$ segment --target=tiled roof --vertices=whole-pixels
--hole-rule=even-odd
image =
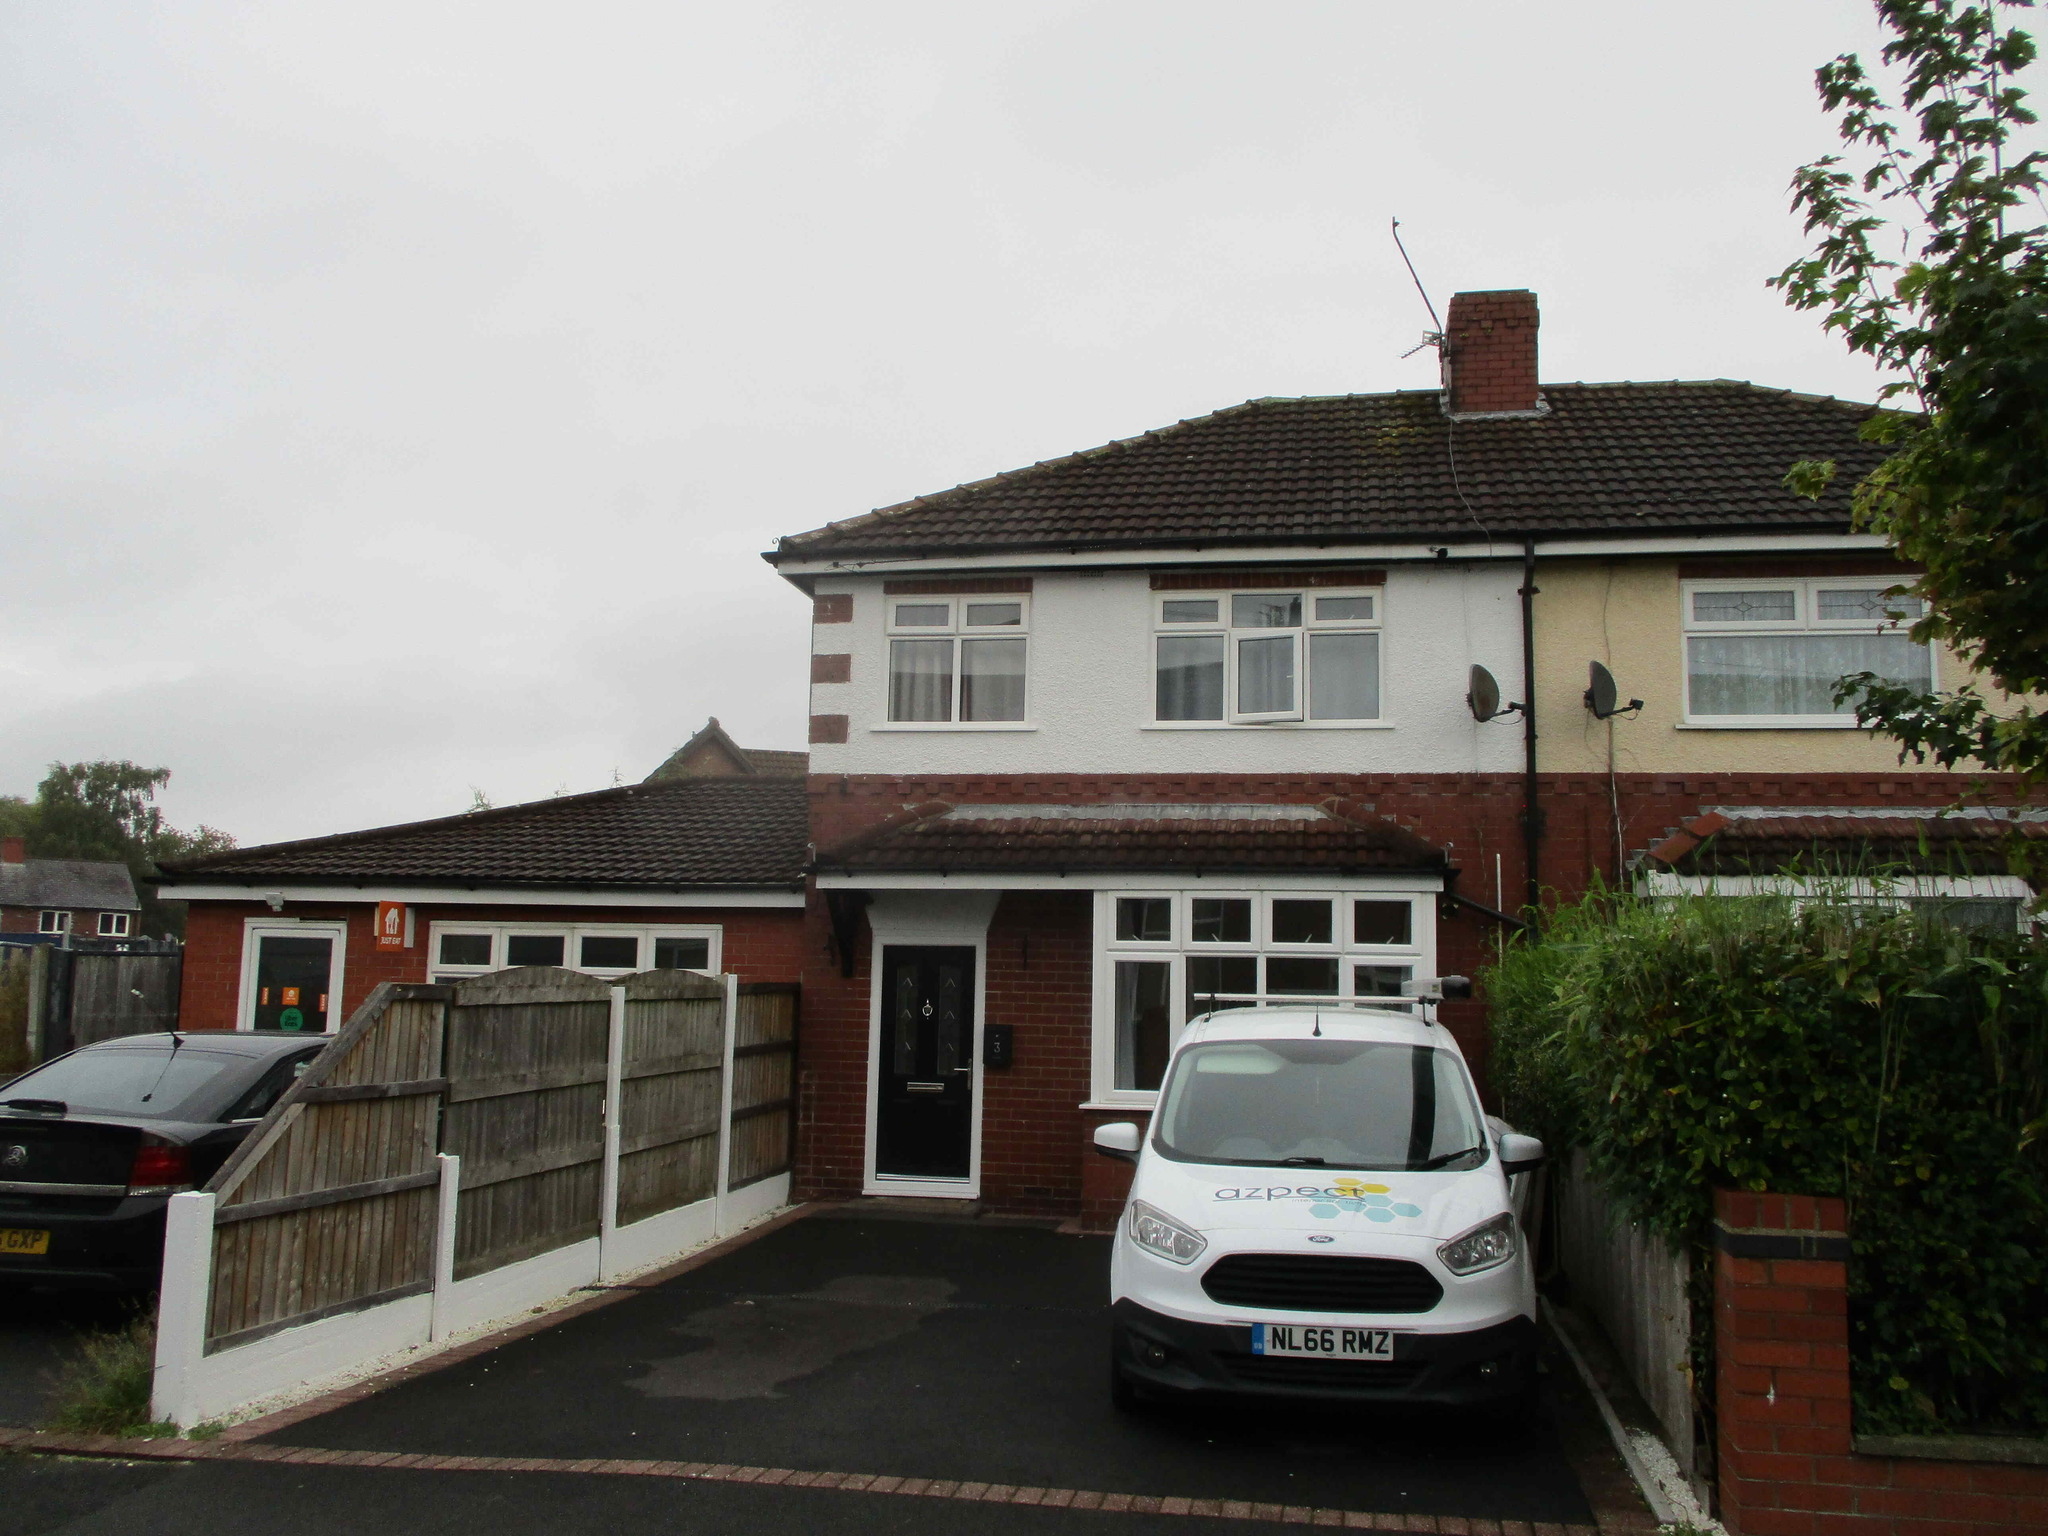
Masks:
[[[1519,538],[1522,534],[1616,536],[1651,530],[1847,529],[1850,489],[1882,453],[1856,435],[1873,407],[1731,381],[1544,385],[1549,414],[1535,418],[1449,422],[1436,391],[1253,401],[1125,440],[978,481],[780,540],[769,560],[889,553],[939,554],[1059,548]],[[1833,457],[1840,471],[1818,503],[1791,494],[1781,483],[1794,461]]]
[[[1442,873],[1446,866],[1445,852],[1395,822],[1318,807],[1176,806],[1049,807],[932,804],[918,807],[816,856],[819,871],[1025,872],[1305,870]]]
[[[27,908],[139,912],[140,906],[128,868],[118,862],[38,859],[18,863],[0,863],[0,906]]]
[[[675,888],[698,886],[799,886],[807,843],[805,781],[792,777],[678,779],[630,786],[410,824],[244,849],[161,867],[166,877],[181,883],[213,880],[342,883],[397,881],[458,886],[539,885]]]
[[[1727,807],[1695,817],[1648,851],[1648,860],[1682,875],[1793,872],[1857,874],[1914,873],[1951,874],[2005,873],[2008,867],[2007,850],[2014,836],[2034,846],[2048,841],[2048,822],[2033,816],[1908,813],[1897,808],[1790,809]]]
[[[798,751],[740,747],[724,730],[715,716],[708,723],[659,765],[644,781],[650,783],[685,777],[756,776],[805,776],[808,771],[808,753]]]

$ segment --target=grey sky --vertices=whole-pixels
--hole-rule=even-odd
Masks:
[[[1421,8],[1380,3],[641,4],[13,4],[0,11],[0,432],[0,792],[29,793],[47,760],[121,756],[173,767],[167,814],[257,842],[460,811],[478,785],[499,803],[640,777],[710,713],[753,746],[803,744],[805,605],[756,558],[774,536],[1259,395],[1388,390],[1433,382],[1422,311],[1385,233],[1394,213],[1440,306],[1455,288],[1531,286],[1543,302],[1546,379],[1732,377],[1869,399],[1871,374],[1761,284],[1804,245],[1784,205],[1789,170],[1833,142],[1810,88],[1813,66],[1876,35],[1865,0],[1555,0]]]

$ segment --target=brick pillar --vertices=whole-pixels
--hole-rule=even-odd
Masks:
[[[1840,1199],[1724,1191],[1715,1192],[1715,1325],[1720,1517],[1734,1536],[1813,1536],[1817,1515],[1853,1508],[1831,1470],[1852,1453],[1846,1260],[1849,1252],[1845,1204]]]

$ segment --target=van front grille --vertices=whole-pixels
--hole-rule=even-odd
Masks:
[[[1412,1261],[1360,1256],[1239,1253],[1223,1256],[1204,1273],[1201,1286],[1209,1297],[1225,1305],[1306,1312],[1399,1314],[1428,1312],[1441,1300],[1442,1287],[1426,1268]]]

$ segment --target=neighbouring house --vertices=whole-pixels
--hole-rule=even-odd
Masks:
[[[0,940],[15,943],[45,943],[65,946],[84,941],[125,941],[136,935],[140,904],[129,869],[119,862],[29,858],[23,837],[0,838]]]
[[[1121,1202],[1121,1168],[1085,1150],[1095,1124],[1149,1113],[1169,1046],[1190,1015],[1234,1001],[1397,996],[1414,979],[1483,969],[1512,909],[1592,882],[1721,879],[1666,841],[1703,817],[1783,836],[1758,879],[1796,880],[1802,842],[1933,825],[1964,786],[1957,776],[1909,770],[1831,698],[1835,677],[1856,670],[1940,686],[1962,675],[1956,659],[1910,640],[1916,600],[1887,593],[1914,574],[1850,521],[1849,490],[1881,452],[1858,436],[1873,407],[1732,381],[1539,385],[1535,295],[1460,293],[1443,337],[1441,390],[1259,400],[781,539],[765,558],[812,600],[809,902],[798,1193],[979,1199],[999,1209],[1105,1218]],[[1917,895],[2009,903],[2027,888],[1984,870],[1925,868]],[[1841,472],[1817,502],[1784,489],[1791,464],[1833,457]],[[1484,1079],[1484,1003],[1441,1008]]]
[[[333,1029],[380,983],[454,980],[512,966],[551,965],[607,977],[660,968],[735,973],[748,983],[797,981],[803,928],[806,791],[801,772],[721,774],[689,773],[627,786],[397,826],[242,849],[163,866],[159,897],[189,902],[181,1015],[183,1028]]]
[[[808,753],[740,747],[721,727],[717,717],[713,718],[644,780],[651,783],[680,778],[729,777],[770,777],[804,779],[808,770]]]

